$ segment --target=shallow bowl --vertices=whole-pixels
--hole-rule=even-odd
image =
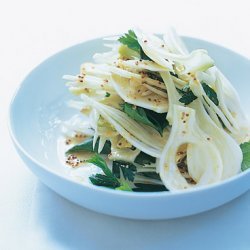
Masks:
[[[62,51],[44,61],[29,74],[21,84],[14,97],[10,107],[10,132],[18,153],[32,172],[45,184],[60,195],[73,202],[95,211],[115,216],[137,219],[163,219],[180,217],[199,213],[219,206],[230,201],[248,190],[250,186],[250,170],[246,171],[230,179],[208,187],[199,188],[179,193],[164,192],[144,193],[137,193],[121,191],[116,191],[105,188],[81,184],[71,179],[66,173],[57,156],[57,139],[60,134],[59,123],[63,120],[70,118],[75,111],[67,107],[66,102],[72,98],[64,84],[62,74],[78,74],[80,64],[86,61],[91,61],[93,53],[104,51],[103,42],[101,38],[79,44]],[[249,78],[250,66],[249,60],[234,52],[220,46],[204,41],[192,38],[183,37],[189,49],[206,48],[219,67],[232,82],[239,93],[244,107],[250,107],[250,100],[249,96],[250,90]]]

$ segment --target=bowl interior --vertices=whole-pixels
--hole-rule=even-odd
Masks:
[[[81,62],[92,61],[92,55],[97,52],[101,52],[105,51],[102,39],[96,39],[69,48],[49,58],[33,70],[22,83],[12,103],[10,113],[10,121],[12,133],[19,145],[28,155],[47,168],[63,175],[67,178],[65,171],[57,156],[57,140],[60,133],[60,121],[69,119],[72,115],[78,113],[74,109],[67,107],[67,102],[73,98],[65,86],[65,81],[61,79],[63,74],[78,74]],[[223,47],[200,40],[192,38],[184,38],[189,49],[193,49],[202,48],[207,49],[212,58],[215,60],[216,64],[235,86],[242,100],[243,107],[249,107],[250,101],[248,94],[250,92],[249,75],[250,64],[247,59]]]

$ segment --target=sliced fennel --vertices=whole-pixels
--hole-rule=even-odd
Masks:
[[[160,139],[160,135],[154,134],[155,138],[152,142],[152,130],[147,130],[131,119],[124,113],[118,110],[108,106],[99,103],[95,101],[87,96],[82,94],[81,97],[86,103],[91,106],[107,120],[118,132],[121,135],[129,142],[137,148],[142,151],[146,153],[155,157],[159,157],[161,149],[163,145],[159,143]]]
[[[118,65],[125,67],[127,67],[133,70],[135,69],[138,70],[146,70],[158,72],[165,71],[166,69],[164,67],[160,66],[156,63],[152,61],[144,60],[126,60],[128,61],[119,60],[118,63]]]
[[[140,151],[139,149],[133,150],[130,148],[119,148],[118,145],[118,140],[116,136],[115,138],[111,139],[111,143],[112,147],[111,148],[111,152],[108,157],[109,157],[110,160],[121,161],[132,163],[133,163],[138,155],[139,155]]]
[[[129,103],[152,110],[158,113],[164,113],[168,111],[168,105],[167,98],[152,91],[148,92],[149,94],[145,96],[144,96],[140,94],[143,90],[142,87],[144,86],[139,85],[138,89],[136,89],[136,81],[132,79],[129,79],[121,77],[117,75],[113,74],[112,76],[114,89],[115,89],[122,99]],[[145,90],[144,90],[145,93],[147,91]]]
[[[222,129],[217,126],[216,125],[209,116],[206,111],[200,100],[196,100],[192,105],[191,104],[192,108],[196,110],[196,117],[199,127],[203,129],[209,136],[210,140],[212,140],[217,147],[221,157],[223,164],[223,169],[221,178],[224,179],[231,177],[238,173],[240,171],[240,167],[242,160],[242,152],[239,146],[235,140],[227,133]]]
[[[203,50],[196,50],[187,55],[175,54],[168,51],[167,46],[162,40],[156,41],[150,36],[147,35],[138,30],[137,29],[136,33],[139,42],[142,48],[149,57],[154,61],[167,69],[172,70],[172,66],[175,62],[180,65],[178,72],[181,74],[186,74],[191,72],[193,73],[199,71],[204,71],[208,69],[214,65],[214,61],[208,56],[207,51]]]
[[[181,191],[222,181],[250,168],[250,127],[248,119],[241,106],[239,97],[236,91],[229,81],[215,65],[213,60],[203,48],[189,51],[182,40],[172,28],[161,38],[136,29],[132,30],[120,37],[107,38],[104,45],[111,50],[103,53],[96,53],[93,57],[95,63],[86,62],[81,65],[79,76],[66,75],[62,78],[68,81],[66,85],[72,94],[76,95],[78,100],[70,101],[69,106],[74,108],[81,112],[82,118],[75,116],[64,124],[62,128],[64,136],[68,141],[80,143],[67,151],[67,155],[73,159],[83,151],[101,154],[104,158],[96,156],[86,164],[83,160],[79,167],[84,171],[85,165],[88,173],[93,165],[93,175],[88,178],[95,185],[103,186],[119,190],[144,192],[151,191]],[[96,172],[97,165],[102,171]]]
[[[195,110],[190,108],[174,105],[173,123],[170,135],[167,143],[164,148],[160,159],[159,168],[161,178],[166,187],[170,190],[182,190],[193,186],[182,175],[177,166],[176,157],[178,150],[183,144],[187,144],[187,158],[188,172],[190,176],[195,182],[197,186],[218,182],[221,178],[223,169],[222,161],[218,149],[212,140],[208,140],[209,136],[197,125],[195,115]]]
[[[174,83],[169,72],[167,71],[165,72],[161,72],[161,77],[162,77],[167,89],[168,95],[168,102],[169,107],[167,117],[168,122],[171,124],[173,123],[174,107],[176,105],[181,105],[181,103],[179,101],[180,96],[179,95],[177,91]]]

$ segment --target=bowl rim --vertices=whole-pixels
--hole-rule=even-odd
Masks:
[[[45,64],[52,59],[57,57],[60,54],[66,51],[74,48],[78,46],[83,46],[85,43],[103,39],[103,38],[107,36],[102,36],[91,39],[85,40],[83,42],[75,44],[59,51],[55,53],[43,60],[28,73],[21,82],[16,88],[14,92],[11,100],[9,104],[8,113],[8,117],[7,121],[9,133],[11,138],[13,142],[23,155],[24,155],[30,160],[38,167],[63,180],[77,186],[95,191],[112,195],[116,195],[124,197],[147,198],[167,197],[186,196],[192,194],[199,194],[200,192],[213,190],[242,178],[248,175],[250,176],[250,169],[244,171],[236,175],[222,181],[204,186],[197,187],[183,190],[168,191],[142,192],[135,192],[116,190],[104,187],[92,185],[88,185],[84,183],[81,183],[60,172],[55,171],[53,168],[49,168],[49,165],[44,164],[40,162],[26,150],[23,147],[16,137],[14,130],[14,126],[12,116],[14,115],[13,111],[16,99],[17,99],[20,90],[27,81],[31,74],[32,74],[39,69],[41,65]],[[232,53],[240,57],[244,60],[250,62],[248,58],[228,48],[218,44],[206,40],[188,36],[180,36],[186,39],[194,40],[200,42],[210,44],[226,51],[229,53]],[[248,188],[250,188],[250,184]]]

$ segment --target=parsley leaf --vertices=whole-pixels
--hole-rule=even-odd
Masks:
[[[108,92],[106,92],[105,97],[110,97],[111,94]]]
[[[203,82],[202,85],[203,88],[206,94],[213,103],[218,106],[219,105],[219,101],[217,95],[217,94],[210,86]]]
[[[119,190],[128,191],[132,191],[132,190],[127,182],[123,181],[119,181],[118,179],[112,172],[107,165],[105,161],[102,157],[97,154],[96,155],[89,159],[87,162],[91,163],[95,165],[103,170],[104,174],[96,174],[89,177],[89,179],[93,185],[102,186],[111,188]]]
[[[178,92],[183,95],[182,96],[179,100],[179,101],[185,105],[187,105],[194,101],[196,98],[197,100],[197,96],[195,96],[189,87],[185,87],[184,85],[184,88],[182,90],[177,88]]]
[[[99,137],[95,145],[94,150],[93,147],[93,137],[91,138],[86,140],[82,143],[74,146],[67,151],[66,154],[69,154],[83,152],[96,152],[97,154],[98,150],[99,142]],[[110,141],[106,141],[104,146],[101,152],[101,154],[109,154],[111,151],[111,145]]]
[[[167,114],[168,113],[157,113],[151,110],[144,109],[148,118],[157,128],[154,128],[162,135],[164,128],[167,128],[165,127],[169,126],[169,124],[166,118]]]
[[[134,31],[133,30],[129,30],[128,33],[126,33],[117,40],[124,45],[125,45],[129,48],[135,51],[140,54],[140,59],[147,60],[151,60],[144,52],[139,43],[137,39],[137,37]]]
[[[130,163],[118,161],[114,161],[113,164],[112,171],[110,170],[105,161],[102,157],[97,154],[87,161],[94,164],[102,169],[104,174],[96,174],[89,177],[91,183],[98,186],[102,186],[118,190],[126,191],[145,192],[168,191],[164,185],[159,185],[143,183],[134,183],[134,188],[131,188],[129,181],[134,182],[136,174],[147,177],[155,179],[160,180],[159,174],[152,172],[137,173],[137,170],[136,166]],[[125,180],[119,179],[122,171]]]
[[[134,162],[141,165],[151,165],[149,164],[154,163],[156,162],[156,158],[145,153],[141,151],[137,156],[138,157],[136,157]]]
[[[177,90],[182,96],[179,100],[180,102],[185,104],[186,105],[190,104],[192,102],[196,99],[197,99],[197,95],[196,97],[194,94],[188,85],[187,85],[180,89],[177,88]],[[213,103],[218,106],[219,104],[219,103],[218,99],[217,94],[210,86],[203,82],[202,81],[202,86],[206,94]]]
[[[142,173],[138,173],[138,175],[144,176],[152,179],[161,180],[160,175],[158,173],[154,172],[140,172]]]
[[[168,123],[166,119],[166,113],[160,114],[155,112],[141,107],[137,107],[134,105],[128,103],[124,103],[122,106],[124,112],[130,117],[136,121],[149,126],[153,128],[159,132],[162,136],[163,131],[166,126],[168,126]]]
[[[243,160],[241,166],[241,170],[244,171],[250,168],[250,142],[246,142],[242,144],[240,144],[241,151],[242,149],[243,156]]]
[[[113,174],[107,165],[105,161],[102,157],[97,154],[96,153],[93,157],[86,161],[89,163],[91,163],[102,169],[102,170],[106,176],[115,178]]]
[[[94,175],[89,177],[90,180],[92,184],[99,186],[103,186],[111,188],[116,188],[120,186],[120,184],[117,180],[112,177],[107,176],[102,174],[96,174]]]
[[[114,161],[112,167],[112,171],[114,175],[119,179],[122,171],[125,180],[128,179],[130,181],[134,181],[134,177],[137,169],[136,168],[133,164],[125,162],[119,161]]]
[[[118,39],[119,42],[123,44],[128,46],[131,49],[139,53],[140,53],[141,47],[137,39],[137,37],[135,33],[133,32],[135,31],[129,30],[128,33],[126,33]]]
[[[139,183],[135,183],[135,185],[136,187],[132,189],[133,191],[138,192],[153,192],[164,191],[168,191],[164,185],[149,184]]]
[[[138,107],[134,105],[128,103],[124,103],[124,105],[122,105],[123,111],[130,117],[134,119],[134,120],[149,126],[152,127],[154,127],[154,125],[148,118],[144,109],[145,108]]]

